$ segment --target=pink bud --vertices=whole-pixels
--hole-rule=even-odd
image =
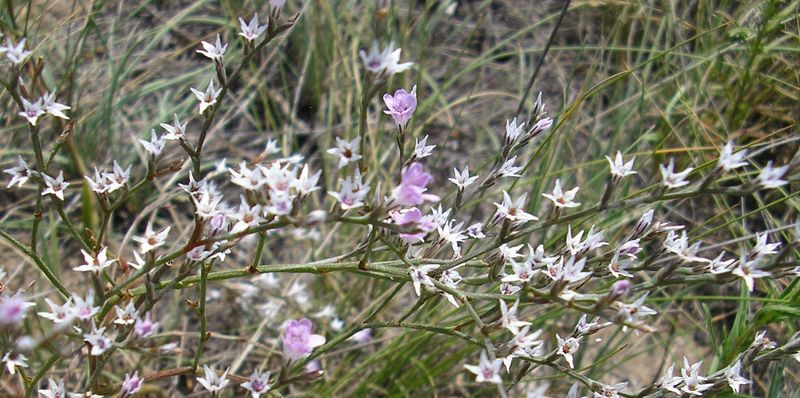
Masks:
[[[610,301],[616,300],[626,295],[629,291],[631,287],[631,283],[627,280],[623,279],[624,280],[619,280],[614,283],[611,288],[608,295]]]

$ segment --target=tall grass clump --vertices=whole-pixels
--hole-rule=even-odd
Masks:
[[[7,181],[0,198],[0,344],[3,366],[0,397],[336,396],[797,397],[800,353],[800,235],[798,101],[800,94],[798,1],[416,1],[233,1],[115,2],[103,1],[4,2],[0,9],[0,103],[0,164]]]

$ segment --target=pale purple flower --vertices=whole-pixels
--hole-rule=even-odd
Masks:
[[[299,320],[290,320],[285,323],[282,338],[284,355],[287,361],[295,361],[302,358],[311,353],[313,349],[324,344],[327,341],[323,335],[312,334],[312,324],[310,320],[303,318]]]
[[[336,147],[328,149],[326,152],[337,157],[338,159],[338,168],[344,167],[350,163],[360,160],[362,157],[359,151],[359,146],[360,138],[357,137],[350,141],[337,137],[336,138]]]
[[[579,348],[579,340],[573,337],[567,337],[566,339],[562,339],[560,335],[556,334],[558,345],[557,354],[563,356],[568,363],[570,368],[574,368],[573,356]]]
[[[16,374],[18,368],[28,368],[27,357],[21,354],[12,351],[8,351],[3,357],[2,360],[5,364],[8,371],[12,376]]]
[[[760,187],[768,189],[773,189],[784,185],[788,183],[784,178],[789,169],[788,165],[777,167],[772,167],[772,161],[769,161],[765,167],[763,168],[758,176],[758,183]]]
[[[45,196],[49,194],[53,195],[63,202],[64,198],[64,192],[66,188],[71,184],[64,181],[63,171],[59,171],[58,177],[54,178],[46,174],[42,174],[45,183],[46,189],[42,191],[42,196]]]
[[[65,326],[71,323],[76,316],[74,313],[72,299],[71,297],[63,304],[59,305],[45,297],[45,301],[50,308],[51,312],[38,312],[37,315],[50,320],[57,326]]]
[[[744,385],[748,385],[752,383],[751,381],[745,378],[740,375],[741,369],[741,361],[737,360],[735,364],[728,368],[725,373],[726,380],[728,384],[734,393],[738,394],[741,386]]]
[[[518,125],[516,117],[511,120],[507,120],[506,124],[506,128],[505,139],[507,145],[516,142],[519,138],[524,132],[525,123],[523,122]]]
[[[644,305],[649,293],[646,293],[630,304],[616,302],[618,309],[618,316],[627,322],[634,323],[639,321],[643,317],[657,314],[656,311]]]
[[[319,374],[323,373],[320,361],[316,359],[311,361],[304,367],[306,374]]]
[[[513,295],[519,292],[522,288],[513,284],[509,283],[501,283],[500,288],[500,293],[503,295]]]
[[[509,308],[504,300],[499,300],[501,315],[501,321],[502,327],[508,330],[515,335],[519,333],[521,328],[532,324],[531,322],[521,321],[517,318],[517,314],[519,303],[519,299],[517,299],[513,305]]]
[[[364,344],[369,343],[372,339],[372,329],[363,329],[357,332],[348,338],[348,340],[353,341],[360,344]]]
[[[437,145],[427,145],[428,136],[427,135],[421,140],[415,138],[415,142],[414,157],[416,159],[421,159],[427,157],[431,155],[433,150]]]
[[[390,212],[390,216],[395,224],[416,230],[415,232],[399,234],[399,237],[404,241],[408,243],[412,243],[423,239],[428,232],[435,230],[437,226],[435,222],[433,222],[431,216],[422,216],[421,212],[415,207],[412,208],[402,209]]]
[[[608,295],[611,300],[616,300],[626,295],[630,290],[631,286],[631,282],[625,279],[619,280],[612,284]]]
[[[428,274],[431,271],[439,268],[439,264],[426,264],[418,266],[410,266],[408,269],[409,274],[413,283],[414,289],[416,294],[420,296],[422,291],[421,289],[423,285],[433,288],[435,287],[433,281]]]
[[[139,314],[134,305],[133,301],[129,301],[127,305],[123,308],[114,305],[114,309],[117,316],[112,323],[119,325],[131,325],[135,323],[137,318]]]
[[[514,165],[516,161],[516,156],[514,156],[504,162],[498,169],[496,173],[497,177],[508,177],[517,178],[521,176],[519,173],[522,171],[523,167]]]
[[[410,93],[403,89],[396,90],[393,96],[389,94],[384,94],[383,99],[388,109],[383,112],[390,115],[391,115],[397,125],[401,128],[405,128],[416,109],[417,105],[416,88],[416,84]]]
[[[674,364],[671,364],[666,371],[662,377],[659,382],[660,387],[676,394],[680,396],[683,393],[676,387],[681,384],[683,380],[680,376],[674,376]]]
[[[98,328],[96,324],[92,321],[92,332],[83,334],[84,341],[88,343],[91,347],[90,352],[90,356],[97,356],[101,355],[111,347],[112,343],[110,339],[104,335],[106,328],[102,327]]]
[[[216,36],[216,42],[212,44],[205,41],[201,41],[202,49],[197,50],[197,52],[215,61],[221,61],[227,48],[227,44],[222,44],[220,35],[218,33]]]
[[[157,135],[154,129],[151,129],[151,137],[149,141],[147,140],[139,139],[139,141],[147,153],[148,152],[153,158],[157,158],[162,152],[164,148],[166,143],[166,139],[162,136]]]
[[[165,123],[161,123],[160,126],[168,132],[162,136],[164,140],[175,140],[186,141],[186,129],[189,121],[182,123],[176,114],[174,114],[174,120],[172,125]]]
[[[615,278],[619,278],[621,276],[631,278],[634,276],[625,270],[632,265],[632,259],[624,257],[620,257],[619,253],[615,252],[608,266],[608,270]]]
[[[249,23],[246,23],[244,19],[239,18],[241,32],[238,34],[243,37],[244,37],[246,41],[251,43],[264,33],[267,30],[268,26],[267,24],[263,25],[259,25],[258,15],[255,13]]]
[[[5,52],[8,59],[15,65],[19,65],[25,62],[32,52],[24,49],[26,40],[25,38],[22,38],[15,46],[9,37],[6,42],[6,46],[0,48],[0,53]]]
[[[636,174],[637,172],[633,170],[634,163],[635,157],[631,158],[626,164],[624,161],[622,155],[620,151],[618,151],[614,159],[608,156],[605,156],[609,164],[611,174],[614,181],[619,181],[623,178],[630,175]]]
[[[424,171],[423,166],[419,163],[413,163],[409,166],[402,169],[401,182],[393,191],[393,198],[398,205],[405,206],[414,206],[422,204],[426,201],[433,202],[437,202],[440,198],[435,195],[425,193],[427,190],[426,186],[432,180],[432,176]]]
[[[72,306],[72,311],[75,316],[82,320],[89,320],[100,311],[100,307],[93,306],[94,297],[91,293],[85,299],[73,294],[71,299],[74,304]]]
[[[763,232],[761,233],[756,233],[756,244],[748,255],[748,259],[760,259],[765,256],[770,255],[777,254],[781,244],[780,242],[773,243],[769,243],[769,236],[768,232]]]
[[[250,377],[248,381],[241,384],[241,387],[249,391],[252,398],[260,398],[261,395],[266,393],[270,390],[271,386],[269,379],[272,374],[268,371],[261,373],[257,370],[254,370]]]
[[[690,167],[681,172],[674,172],[675,164],[674,158],[671,158],[667,166],[659,165],[659,166],[663,181],[662,180],[663,185],[670,189],[674,189],[688,185],[690,182],[686,179],[693,169],[694,168]]]
[[[204,261],[211,255],[210,251],[205,250],[205,246],[199,245],[189,250],[186,254],[186,258],[191,261]]]
[[[723,259],[726,253],[727,252],[723,251],[715,258],[708,263],[709,272],[713,274],[720,274],[730,272],[732,269],[732,265],[735,261],[734,259],[724,260]]]
[[[125,377],[121,387],[120,393],[121,397],[125,397],[132,396],[138,392],[141,388],[143,384],[143,379],[138,376],[138,371],[131,375],[128,373],[125,374]]]
[[[209,233],[213,236],[217,235],[227,227],[227,216],[221,212],[216,214],[211,217],[208,225]]]
[[[477,222],[477,223],[473,224],[466,228],[465,233],[468,237],[475,239],[481,239],[486,237],[483,231],[483,227],[481,223]]]
[[[634,228],[634,232],[635,236],[641,236],[645,234],[650,228],[652,224],[654,214],[654,210],[650,209],[641,216]]]
[[[215,367],[209,367],[208,365],[204,365],[204,377],[197,377],[196,380],[208,391],[214,394],[222,390],[228,385],[229,381],[227,377],[230,369],[228,368],[221,376],[217,374]]]
[[[28,180],[36,172],[28,168],[27,164],[19,155],[18,157],[17,166],[2,170],[7,174],[11,175],[11,178],[7,185],[7,188],[11,188],[15,183],[18,187],[22,187]]]
[[[502,278],[502,282],[513,282],[528,283],[540,270],[533,270],[533,260],[530,255],[526,261],[518,262],[513,259],[509,259],[513,270],[513,274],[507,275]],[[529,252],[533,252],[532,246],[528,245]]]
[[[687,358],[684,356],[684,366],[681,370],[682,379],[684,384],[681,390],[685,393],[691,395],[704,396],[703,392],[713,386],[713,383],[704,383],[707,379],[707,378],[699,374],[700,368],[702,361],[690,365]]]
[[[269,9],[271,14],[277,16],[282,10],[286,2],[286,0],[269,0]]]
[[[542,195],[553,202],[556,207],[561,208],[571,208],[580,206],[580,203],[574,202],[574,198],[575,198],[580,187],[576,187],[570,190],[563,191],[561,186],[560,179],[556,179],[554,189],[552,194],[544,193]]]
[[[623,390],[628,385],[627,381],[622,383],[617,383],[613,385],[603,385],[599,390],[593,392],[593,398],[619,398],[620,396],[619,392]]]
[[[461,249],[460,244],[467,238],[463,231],[463,222],[457,224],[452,220],[440,226],[437,229],[440,239],[450,244],[454,254],[454,258],[459,258],[461,255]]]
[[[493,203],[497,208],[497,216],[515,223],[521,223],[538,220],[537,217],[530,214],[525,211],[525,204],[527,196],[527,193],[523,193],[516,201],[513,200],[505,189],[503,192],[503,203]]]
[[[105,269],[111,266],[117,259],[109,259],[107,255],[107,247],[103,247],[100,251],[93,255],[81,249],[81,252],[84,258],[85,263],[77,267],[72,269],[79,272],[91,272],[97,275]]]
[[[498,358],[491,362],[488,358],[486,351],[482,351],[481,353],[479,365],[471,365],[465,364],[464,367],[468,370],[476,375],[476,382],[485,382],[498,384],[502,384],[502,380],[500,376],[500,369],[502,365],[502,361]]]
[[[134,236],[133,240],[141,244],[140,253],[143,254],[147,253],[165,244],[170,228],[169,226],[156,233],[153,229],[152,223],[148,222],[144,236]]]
[[[392,42],[387,48],[382,51],[380,50],[378,42],[374,41],[369,53],[365,52],[364,50],[360,50],[359,54],[367,70],[381,78],[405,71],[413,66],[413,62],[399,63],[401,53],[401,49],[394,49]]]
[[[68,120],[69,118],[63,111],[71,109],[69,106],[59,103],[55,101],[56,92],[51,93],[47,92],[41,99],[42,105],[45,112],[53,116]]]
[[[14,326],[22,322],[29,308],[36,305],[31,302],[25,301],[21,293],[18,292],[13,295],[9,295],[5,292],[0,298],[0,326]]]
[[[640,243],[640,238],[629,240],[624,243],[617,248],[616,253],[626,256],[632,260],[637,258],[637,254],[641,252],[642,249]]]
[[[65,398],[67,393],[62,379],[57,382],[51,378],[49,378],[48,383],[48,389],[39,389],[38,394],[43,398]]]
[[[741,150],[735,153],[734,152],[733,142],[729,142],[720,149],[719,159],[716,167],[725,171],[730,171],[748,164],[746,160],[747,152],[746,150]]]
[[[742,255],[736,266],[732,269],[731,273],[742,279],[751,293],[754,289],[755,279],[770,276],[769,272],[760,269],[760,259],[748,260],[746,256]]]
[[[459,190],[463,190],[470,185],[472,185],[479,177],[479,175],[469,176],[469,167],[470,166],[466,165],[461,173],[458,169],[454,168],[454,177],[447,179],[451,182],[457,186]]]
[[[199,107],[199,114],[203,114],[205,111],[213,106],[217,103],[217,98],[221,92],[223,88],[215,89],[213,80],[211,80],[205,92],[202,92],[194,88],[190,88],[191,91],[200,102]]]
[[[159,327],[159,322],[153,322],[151,317],[151,313],[147,313],[143,318],[137,316],[134,326],[134,336],[141,338],[146,338],[156,333]]]

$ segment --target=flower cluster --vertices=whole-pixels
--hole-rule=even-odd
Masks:
[[[83,106],[78,99],[69,106],[56,102],[56,91],[27,62],[26,39],[0,47],[18,81],[7,86],[31,144],[4,169],[11,194],[31,193],[30,215],[7,214],[0,237],[28,259],[22,272],[0,272],[0,325],[4,367],[27,393],[48,397],[97,397],[99,393],[133,397],[168,378],[182,377],[168,387],[257,398],[274,393],[285,395],[337,371],[342,354],[383,346],[398,335],[382,329],[406,329],[454,340],[433,351],[458,350],[459,370],[505,397],[537,369],[576,379],[596,397],[665,395],[698,396],[730,388],[736,394],[754,384],[753,367],[798,354],[800,334],[775,343],[760,331],[750,345],[744,312],[738,315],[730,355],[716,355],[712,369],[685,359],[678,375],[673,363],[656,383],[639,386],[592,373],[594,345],[604,340],[659,332],[674,290],[702,286],[738,289],[735,300],[743,303],[799,275],[800,224],[768,219],[742,226],[730,240],[722,232],[681,216],[685,225],[668,223],[682,202],[735,198],[750,210],[749,197],[763,209],[763,197],[791,189],[800,168],[800,156],[783,164],[757,156],[758,141],[745,148],[726,142],[705,162],[690,166],[680,157],[650,163],[639,153],[612,152],[588,180],[581,174],[544,166],[533,176],[538,153],[559,129],[539,93],[528,112],[498,119],[492,158],[487,162],[442,154],[450,146],[423,121],[430,84],[392,86],[403,72],[413,73],[414,62],[401,62],[402,50],[383,38],[384,27],[376,26],[376,41],[358,53],[360,99],[354,107],[359,121],[325,135],[308,135],[309,145],[297,145],[291,133],[259,142],[260,153],[233,161],[212,159],[215,130],[236,128],[222,119],[232,105],[228,95],[244,86],[238,82],[268,43],[294,26],[298,18],[284,16],[285,0],[271,0],[261,17],[239,18],[237,35],[221,32],[192,48],[190,56],[203,62],[202,77],[181,92],[187,108],[147,122],[136,147],[142,161],[90,160],[65,168],[60,143],[42,142],[39,134],[51,126],[69,136]],[[793,296],[782,298],[774,313],[758,312],[758,328],[792,312]],[[71,358],[88,363],[88,374],[59,371]],[[527,396],[544,396],[549,385],[528,387]],[[378,2],[375,15],[388,12],[390,2]],[[576,383],[567,395],[577,398],[582,388]],[[339,303],[331,298],[331,290],[348,298]],[[111,366],[125,370],[108,378]],[[244,330],[253,335],[229,337]]]

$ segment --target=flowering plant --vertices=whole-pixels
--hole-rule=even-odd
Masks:
[[[431,79],[420,53],[394,46],[403,41],[391,19],[414,18],[415,6],[378,1],[370,5],[371,37],[356,36],[350,52],[313,50],[319,35],[329,36],[327,4],[305,5],[272,0],[248,14],[239,12],[196,41],[176,28],[168,41],[191,39],[180,59],[196,72],[138,93],[164,95],[155,111],[122,94],[121,81],[144,82],[156,71],[115,74],[104,119],[95,119],[100,107],[71,84],[77,67],[62,69],[44,49],[47,38],[19,28],[21,7],[8,3],[10,22],[4,22],[2,95],[12,110],[2,122],[11,137],[0,156],[6,177],[0,238],[13,251],[0,266],[0,339],[4,368],[0,395],[34,397],[165,396],[197,393],[215,396],[282,396],[307,391],[312,395],[456,395],[606,397],[700,396],[724,392],[778,395],[796,385],[791,368],[800,357],[797,324],[800,237],[795,190],[800,167],[796,138],[780,127],[763,136],[748,135],[748,119],[737,116],[743,94],[721,124],[743,130],[715,130],[709,144],[679,147],[668,116],[648,129],[666,134],[657,140],[645,134],[630,145],[596,134],[603,147],[573,138],[582,105],[614,79],[563,100],[557,94],[519,95],[519,107],[495,118],[487,105],[479,117],[490,131],[460,139],[455,127],[469,129],[449,104],[438,109],[450,82]],[[346,65],[348,98],[307,99],[305,80],[318,72],[323,54]],[[142,105],[148,120],[118,124],[136,150],[116,157],[122,145],[90,148],[90,137],[103,137],[113,120]],[[646,356],[646,376],[604,367],[627,354]],[[765,40],[789,15],[777,8],[764,10],[764,26],[753,40]],[[271,89],[283,72],[299,79],[289,100]],[[457,3],[441,2],[434,14],[456,18]],[[316,99],[326,116],[309,116],[301,109]],[[705,345],[686,337],[689,329],[704,333]],[[436,131],[439,118],[451,120],[449,134]],[[308,52],[296,71],[296,45]],[[573,145],[580,148],[573,164],[565,160]],[[659,59],[655,55],[636,66],[637,72]],[[698,348],[678,350],[671,339]],[[329,75],[318,83],[338,87]],[[548,112],[545,102],[566,104]],[[313,43],[297,43],[304,32]]]

